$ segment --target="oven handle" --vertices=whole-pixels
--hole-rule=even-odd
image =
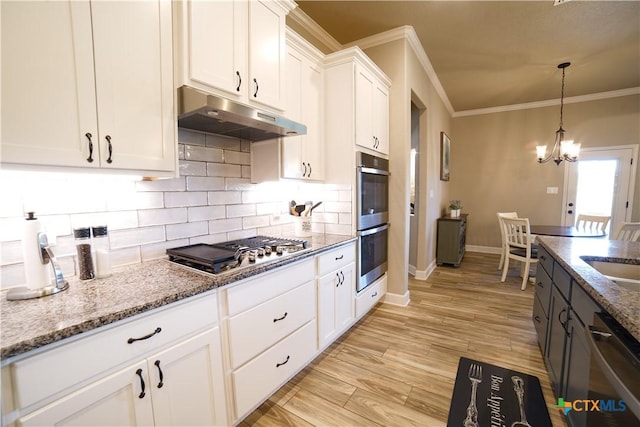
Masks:
[[[389,171],[382,170],[378,169],[370,168],[362,166],[358,166],[358,168],[359,172],[377,175],[383,175],[388,176],[390,175]]]
[[[598,334],[605,342],[615,336],[609,332],[596,330],[591,326],[587,325],[585,328],[588,342],[593,357],[607,379],[630,410],[634,413],[636,417],[640,418],[640,401],[638,397],[634,396],[616,373],[604,356],[600,350],[593,336]]]
[[[383,225],[365,230],[359,231],[357,233],[358,236],[366,236],[380,232],[389,228],[389,224],[385,224]]]

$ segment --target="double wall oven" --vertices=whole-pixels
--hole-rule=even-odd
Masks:
[[[387,271],[388,223],[389,204],[388,200],[389,182],[389,167],[388,160],[361,152],[357,152],[356,208],[357,212],[358,256],[358,278],[355,292],[360,292],[379,278]]]

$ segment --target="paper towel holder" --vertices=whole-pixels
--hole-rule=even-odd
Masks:
[[[21,300],[38,298],[58,293],[68,288],[68,282],[64,279],[63,274],[53,252],[48,243],[47,235],[43,232],[39,232],[37,238],[40,251],[40,257],[42,264],[50,263],[52,267],[54,275],[53,284],[37,289],[31,289],[26,286],[12,288],[7,291],[7,300]]]

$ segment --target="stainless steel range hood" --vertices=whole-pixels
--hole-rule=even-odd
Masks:
[[[260,141],[290,136],[304,135],[307,131],[306,126],[268,112],[259,110],[236,102],[206,93],[188,86],[183,86],[178,89],[178,127],[253,141]]]

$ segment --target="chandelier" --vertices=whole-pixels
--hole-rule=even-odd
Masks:
[[[564,140],[565,131],[563,128],[563,113],[564,91],[565,69],[570,66],[570,62],[566,62],[558,65],[558,68],[562,69],[562,86],[561,93],[560,116],[560,121],[559,128],[556,132],[555,141],[551,152],[547,157],[546,152],[546,146],[537,146],[536,150],[539,163],[544,163],[552,160],[558,165],[564,160],[569,162],[573,162],[577,161],[580,148],[580,144],[574,144],[573,140]]]

